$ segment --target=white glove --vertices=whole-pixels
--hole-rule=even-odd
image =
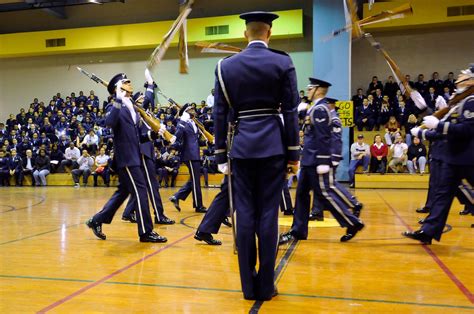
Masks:
[[[174,144],[176,141],[176,136],[173,136],[170,140],[170,144]]]
[[[427,107],[426,103],[424,99],[418,91],[413,91],[410,93],[410,97],[413,101],[416,107],[421,110],[425,109]]]
[[[158,133],[160,136],[164,136],[162,135],[164,134],[166,130],[166,126],[163,124],[161,124]]]
[[[337,161],[332,161],[332,165],[335,167],[337,167],[339,164],[339,162]]]
[[[317,174],[325,174],[329,172],[330,170],[330,166],[328,165],[318,165],[316,171],[317,169]]]
[[[148,68],[146,68],[145,71],[145,77],[148,84],[149,85],[153,85],[154,80]]]
[[[298,112],[302,111],[307,110],[308,106],[308,104],[306,103],[302,102],[298,105],[297,110]]]
[[[226,174],[228,174],[228,163],[226,162],[227,163],[218,164],[218,169],[221,173]]]
[[[437,127],[439,123],[439,119],[432,115],[424,117],[423,123],[427,128],[432,129],[436,128]]]
[[[445,100],[442,96],[438,96],[436,99],[435,107],[438,111],[439,110],[446,108],[448,106]]]
[[[416,127],[412,128],[410,132],[411,132],[412,136],[418,136],[420,128],[421,127]]]
[[[116,85],[116,99],[120,100],[121,101],[126,98],[126,91],[122,90],[122,81],[118,81]]]
[[[185,112],[184,111],[181,117],[181,120],[185,122],[190,120],[191,117],[190,117],[189,113]]]

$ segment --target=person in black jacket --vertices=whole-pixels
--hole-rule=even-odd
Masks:
[[[10,158],[8,157],[6,157],[5,151],[1,150],[0,151],[0,186],[7,186],[9,185],[8,181],[9,175],[9,168]]]
[[[10,177],[14,176],[15,178],[16,186],[22,186],[23,177],[22,166],[22,158],[18,155],[16,150],[12,150],[11,152],[11,156],[9,164],[9,175]]]
[[[44,149],[40,149],[38,155],[35,159],[34,167],[35,169],[33,173],[33,175],[36,186],[47,186],[46,177],[50,172],[50,160],[49,156],[46,155],[46,151]]]
[[[51,172],[53,173],[57,172],[57,170],[61,162],[64,158],[64,155],[62,151],[58,148],[58,144],[56,143],[52,145],[52,149],[50,154],[51,166]]]
[[[426,159],[426,153],[427,155],[426,147],[421,143],[419,138],[416,136],[413,138],[413,142],[408,148],[407,156],[408,154],[407,167],[410,174],[416,173],[416,170],[419,169],[421,175],[425,173]]]

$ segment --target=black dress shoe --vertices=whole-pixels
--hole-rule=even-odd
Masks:
[[[346,242],[350,240],[355,237],[356,234],[366,226],[361,222],[360,222],[355,225],[347,228],[346,234],[341,237],[340,240],[342,242]]]
[[[420,224],[420,225],[424,224],[424,223],[426,219],[427,218],[423,218],[419,220],[418,219],[418,224]]]
[[[155,224],[170,225],[175,224],[175,221],[163,215],[159,218],[155,216],[154,221]]]
[[[473,212],[469,209],[466,208],[458,213],[461,215],[467,215],[471,214],[474,215],[474,212]]]
[[[132,214],[128,217],[126,216],[122,216],[122,220],[125,221],[127,221],[133,223],[137,223],[137,221],[135,215],[136,214]]]
[[[221,245],[222,243],[222,242],[213,238],[212,234],[203,232],[197,231],[194,237],[195,239],[199,241],[203,241],[210,245]]]
[[[162,243],[167,242],[167,238],[160,235],[153,231],[149,233],[141,236],[140,238],[140,242],[145,242],[158,243]]]
[[[171,201],[175,207],[180,213],[181,209],[179,205],[179,198],[178,200],[175,196],[171,196],[169,199],[169,201]]]
[[[283,213],[285,216],[293,216],[294,213],[293,210],[284,210]]]
[[[87,222],[86,220],[86,225],[90,228],[91,228],[96,237],[100,238],[98,239],[106,240],[106,236],[103,232],[102,234],[102,224],[98,223],[93,221],[93,218],[90,218]]]
[[[293,235],[291,229],[290,231],[280,234],[279,238],[278,245],[281,245],[289,243],[292,240],[298,240],[299,238]]]
[[[416,212],[419,213],[429,213],[430,211],[430,209],[425,207],[420,208],[416,209]]]
[[[357,217],[359,218],[360,216],[361,211],[363,208],[363,204],[358,202],[354,205],[353,212],[353,214]]]
[[[309,216],[309,220],[312,221],[324,221],[324,217],[322,212],[320,213],[314,214],[312,212]]]
[[[408,238],[419,241],[423,244],[431,244],[432,242],[432,237],[428,236],[423,230],[417,230],[413,232],[407,231],[403,232],[402,235]]]
[[[222,224],[223,224],[228,227],[232,227],[232,223],[230,221],[228,217],[225,217],[223,221],[222,220]]]
[[[195,211],[197,213],[205,213],[207,212],[207,208],[203,206],[196,208]]]

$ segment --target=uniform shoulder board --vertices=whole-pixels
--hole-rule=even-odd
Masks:
[[[278,54],[285,55],[285,56],[289,56],[289,54],[284,51],[274,49],[270,48],[267,49]]]

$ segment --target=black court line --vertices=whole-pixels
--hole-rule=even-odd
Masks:
[[[186,227],[191,229],[195,230],[198,229],[192,226],[187,224],[186,221],[188,219],[194,217],[202,215],[200,214],[192,214],[194,215],[187,216],[183,218],[180,220],[180,224]]]
[[[274,279],[275,281],[279,280],[279,277],[282,272],[286,267],[295,249],[298,242],[298,240],[293,240],[286,251],[275,270],[275,275]],[[249,311],[249,314],[254,314],[258,313],[260,309],[264,302],[265,301],[255,301],[255,302],[252,307]]]
[[[39,196],[32,195],[33,197],[37,197],[40,198],[40,201],[36,203],[26,206],[17,208],[13,206],[9,205],[0,205],[1,206],[5,206],[10,207],[10,209],[5,211],[1,211],[0,213],[6,213],[18,210],[30,208],[37,206],[45,202],[46,198],[47,197]]]

